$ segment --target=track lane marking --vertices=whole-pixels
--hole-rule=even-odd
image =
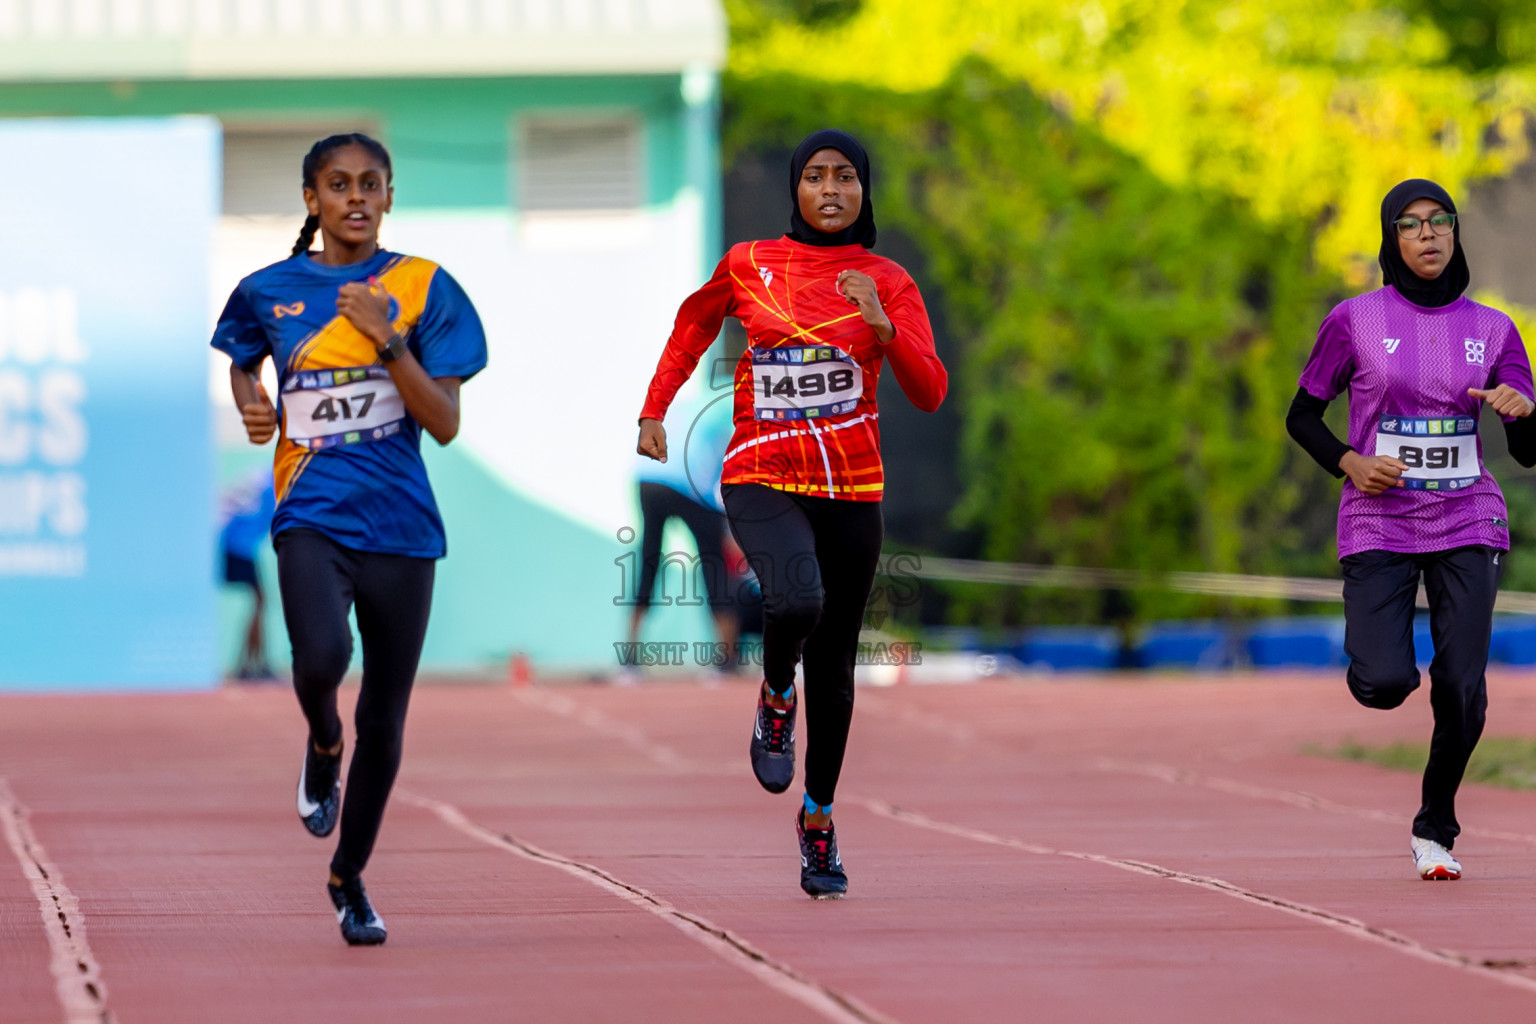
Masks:
[[[558,716],[570,719],[596,732],[618,741],[661,767],[678,774],[735,775],[740,771],[735,765],[712,764],[689,758],[668,745],[652,740],[640,730],[598,710],[584,705],[572,698],[535,689],[513,690],[515,699]]]
[[[37,898],[50,951],[50,971],[55,980],[55,990],[64,1013],[65,1024],[109,1024],[113,1019],[107,1005],[107,993],[100,977],[100,969],[86,940],[85,919],[77,899],[64,883],[60,872],[50,860],[31,826],[29,809],[19,801],[5,779],[0,777],[0,820],[9,846]]]
[[[861,694],[856,702],[860,711],[878,719],[892,720],[934,734],[958,744],[967,745],[979,742],[988,742],[985,738],[979,737],[973,728],[941,717],[928,715],[905,706],[891,707],[894,702],[883,697],[870,697]]]
[[[1060,850],[945,822],[902,809],[883,800],[843,795],[839,800],[856,803],[875,814],[912,825],[984,843],[1003,846],[1043,856],[1056,856],[1103,864],[1139,874],[1180,882],[1296,916],[1423,960],[1480,974],[1515,988],[1536,992],[1536,979],[1511,972],[1536,967],[1536,959],[1495,960],[1427,946],[1399,933],[1320,908],[1243,888],[1223,879],[1186,873],[1155,864],[1100,854]],[[671,747],[650,743],[638,729],[625,729],[623,739],[628,745],[680,771],[695,763]],[[584,722],[586,709],[574,699],[561,697],[549,703],[530,701],[553,713]],[[968,728],[941,718],[935,731],[947,732],[958,741],[962,731],[977,739]],[[903,719],[910,717],[882,707],[885,717]],[[1388,818],[1388,813],[1361,808],[1350,809],[1363,812]],[[1519,834],[1509,833],[1502,837],[1519,838]],[[1306,794],[1293,794],[1305,802]],[[1322,806],[1330,803],[1316,797]],[[706,774],[719,774],[710,768]]]
[[[687,937],[699,943],[721,959],[749,973],[770,988],[802,1004],[834,1024],[898,1024],[895,1020],[775,959],[728,930],[696,914],[683,911],[645,889],[623,881],[603,869],[544,849],[510,834],[497,832],[467,817],[456,806],[397,787],[395,795],[406,802],[435,814],[444,824],[469,837],[514,855],[567,873],[665,921]]]
[[[1401,828],[1410,820],[1405,816],[1376,809],[1343,803],[1302,791],[1279,789],[1201,773],[1153,762],[1136,762],[1110,758],[1099,758],[1093,765],[1099,771],[1144,777],[1172,784],[1205,788],[1231,795],[1282,803],[1308,810],[1338,814],[1391,825]],[[1465,825],[1461,833],[1536,846],[1536,835]]]
[[[1278,911],[1338,930],[1355,938],[1382,945],[1415,958],[1475,973],[1518,989],[1536,993],[1536,979],[1511,972],[1536,965],[1533,961],[1480,959],[1462,953],[1428,947],[1404,935],[1347,916],[1296,901],[1252,890],[1218,878],[1193,874],[1143,861],[1048,847],[941,820],[876,799],[842,796],[841,800],[854,802],[879,816],[917,827],[980,843],[1004,847],[1031,854],[1084,861],[1185,884]]]
[[[1264,786],[1226,777],[1208,775],[1159,763],[1100,757],[1091,762],[1094,769],[1105,773],[1134,775],[1172,784],[1205,788],[1231,795],[1282,803],[1307,810],[1344,815],[1401,828],[1410,821],[1405,815],[1345,803],[1303,791]],[[874,717],[915,727],[961,744],[989,743],[1002,754],[1017,756],[1019,751],[989,737],[980,736],[971,727],[937,716],[907,708],[892,709],[884,698],[866,699],[860,705]],[[1462,827],[1462,834],[1536,846],[1536,835],[1469,825]]]

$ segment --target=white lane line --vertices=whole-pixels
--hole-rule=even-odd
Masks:
[[[835,1024],[897,1024],[894,1020],[776,960],[733,933],[697,915],[683,911],[648,891],[620,880],[603,869],[543,849],[511,835],[499,833],[472,820],[451,804],[397,788],[396,797],[433,813],[448,826],[476,840],[531,861],[563,871],[660,918],[725,961],[748,972],[764,984],[798,1002]]]
[[[955,743],[965,745],[977,742],[978,736],[973,728],[936,716],[920,712],[904,705],[894,707],[879,698],[872,699],[861,693],[858,698],[859,711],[873,717],[891,720],[940,736]]]
[[[86,938],[85,920],[77,899],[69,890],[31,827],[28,810],[16,797],[5,779],[0,778],[0,819],[8,844],[37,898],[51,955],[50,967],[66,1024],[106,1024],[113,1019],[107,1007],[107,994]]]
[[[1360,806],[1346,804],[1305,792],[1268,787],[1149,762],[1136,762],[1101,757],[1093,764],[1096,769],[1104,772],[1134,775],[1173,784],[1194,786],[1252,799],[1261,799],[1315,811],[1334,813],[1404,828],[1411,822],[1408,816]],[[1536,835],[1512,832],[1475,826],[1464,826],[1461,834],[1479,836],[1536,846]]]
[[[580,703],[569,697],[535,689],[513,690],[516,699],[560,717],[571,719],[592,730],[622,743],[665,769],[681,774],[732,775],[739,774],[740,767],[706,763],[689,758],[667,745],[654,740],[637,728]]]
[[[690,772],[691,766],[688,760],[671,748],[659,743],[651,742],[637,730],[596,710],[582,705],[569,697],[530,689],[513,690],[516,699],[562,717],[571,718],[588,728],[614,739],[645,755],[663,767],[680,772]]]
[[[1401,934],[1323,909],[1245,888],[1222,879],[1183,872],[1147,862],[1054,848],[1003,836],[933,818],[874,799],[840,796],[839,800],[855,802],[876,814],[905,824],[980,843],[1009,848],[1034,855],[1086,861],[1201,888],[1225,896],[1286,913],[1422,960],[1470,972],[1515,988],[1536,993],[1536,980],[1513,971],[1536,965],[1533,961],[1479,959],[1462,953],[1429,947]]]
[[[1008,847],[1041,856],[1056,856],[1087,861],[1196,886],[1304,918],[1428,961],[1481,973],[1517,988],[1536,992],[1536,980],[1508,972],[1536,966],[1536,960],[1483,960],[1458,952],[1433,949],[1400,934],[1323,909],[1250,890],[1219,879],[1185,873],[1157,865],[1096,854],[1060,850],[943,822],[881,801],[843,795],[841,801],[857,803],[876,814],[909,824],[980,842]],[[651,744],[638,730],[601,728],[601,732],[618,738],[675,770],[684,771],[693,763],[675,750]],[[1330,804],[1327,800],[1276,790],[1262,795],[1286,797],[1285,802],[1313,808],[1357,812],[1361,817],[1401,824],[1401,820],[1381,811]],[[591,725],[578,702],[569,698],[544,695],[542,699],[529,701],[552,712]],[[1107,772],[1145,767],[1101,758],[1096,767]],[[1230,787],[1215,787],[1239,795],[1256,795],[1260,788],[1233,782]],[[1172,774],[1139,771],[1132,772],[1175,782],[1189,782]],[[1528,838],[1512,833],[1494,833],[1484,830],[1482,834],[1514,839]],[[940,728],[951,726],[975,738],[966,727],[940,720]],[[889,717],[909,718],[882,707]]]
[[[1092,764],[1095,770],[1108,773],[1134,775],[1173,784],[1198,787],[1241,797],[1277,802],[1308,810],[1343,815],[1405,829],[1411,820],[1403,814],[1343,803],[1310,793],[1253,784],[1234,779],[1208,775],[1153,762],[1138,762],[1115,758],[1098,758]],[[926,731],[964,745],[990,742],[994,748],[1010,756],[1016,756],[1019,751],[978,735],[971,727],[925,712],[919,712],[906,707],[893,708],[881,702],[885,699],[861,696],[860,707],[867,713]],[[1462,827],[1462,834],[1536,846],[1536,835],[1470,825]]]

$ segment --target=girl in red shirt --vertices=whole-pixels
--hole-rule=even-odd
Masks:
[[[908,399],[932,413],[946,396],[947,374],[935,351],[928,316],[918,289],[899,264],[870,252],[876,239],[868,156],[852,135],[824,129],[802,141],[790,162],[791,231],[781,238],[733,245],[708,282],[683,303],[640,414],[639,453],[663,461],[668,457],[664,419],[670,402],[731,315],[741,322],[750,341],[735,370],[734,434],[725,455],[721,489],[730,526],[762,586],[765,616],[762,684],[750,753],[755,776],[768,792],[783,793],[794,778],[795,666],[802,658],[810,739],[805,759],[806,795],[796,818],[802,857],[802,889],[815,898],[840,898],[848,889],[830,813],[851,723],[859,633],[884,534],[880,506],[883,490],[876,394],[879,372],[887,359]]]

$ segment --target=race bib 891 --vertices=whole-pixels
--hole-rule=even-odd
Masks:
[[[1396,458],[1408,467],[1402,477],[1407,488],[1444,491],[1463,490],[1481,478],[1482,470],[1477,448],[1477,423],[1474,418],[1463,416],[1423,418],[1382,415],[1378,422],[1375,455]]]
[[[301,372],[291,374],[284,383],[282,392],[287,439],[312,450],[377,441],[399,432],[406,413],[404,403],[387,370],[382,365]]]
[[[790,420],[823,418],[853,412],[862,394],[862,368],[847,354],[834,346],[810,345],[751,349],[755,416],[758,420]]]

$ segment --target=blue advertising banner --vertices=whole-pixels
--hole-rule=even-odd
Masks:
[[[211,118],[0,121],[0,690],[200,687],[216,682],[216,533],[207,380],[208,259],[218,211],[219,127]]]

